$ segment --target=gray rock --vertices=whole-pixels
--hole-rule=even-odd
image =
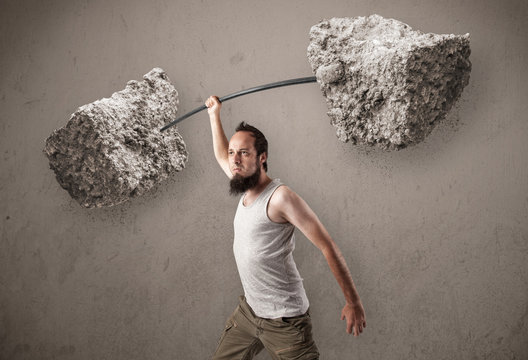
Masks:
[[[421,142],[444,117],[460,96],[464,87],[468,84],[471,69],[469,35],[439,35],[412,30],[408,25],[393,19],[385,19],[377,14],[366,17],[348,18],[334,18],[320,22],[311,28],[308,58],[327,103],[329,116],[341,141],[376,146],[386,149],[398,149]]]
[[[60,185],[76,200],[83,206],[90,208],[95,207],[112,206],[144,193],[163,180],[173,171],[179,171],[184,168],[188,156],[185,144],[175,126],[161,133],[158,129],[176,117],[178,99],[178,93],[162,69],[155,68],[144,76],[142,81],[129,81],[124,90],[115,93],[111,96],[80,107],[70,118],[65,127],[55,130],[46,141],[44,151]]]

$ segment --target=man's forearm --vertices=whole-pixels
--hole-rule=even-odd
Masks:
[[[220,116],[213,113],[210,117],[211,128],[212,132],[214,153],[217,160],[227,160],[227,152],[229,145],[229,143],[225,134],[221,123]]]
[[[346,302],[353,305],[361,304],[360,298],[345,260],[340,250],[335,244],[323,250],[323,253],[332,272],[343,292]]]

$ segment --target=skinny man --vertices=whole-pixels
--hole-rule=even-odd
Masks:
[[[348,268],[341,252],[316,215],[303,199],[277,179],[272,180],[267,174],[267,140],[259,130],[243,122],[237,128],[229,142],[223,130],[220,118],[221,103],[215,95],[206,100],[212,130],[214,153],[219,165],[230,179],[230,193],[234,195],[243,194],[240,199],[234,221],[234,240],[233,247],[235,258],[245,295],[240,297],[240,303],[227,321],[213,359],[251,359],[264,348],[276,359],[319,359],[319,353],[312,336],[308,300],[292,254],[294,246],[294,228],[298,228],[323,254],[344,295],[346,303],[342,309],[341,320],[346,319],[348,332],[358,336],[366,326],[364,309]]]

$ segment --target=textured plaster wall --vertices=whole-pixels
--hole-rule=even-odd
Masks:
[[[191,154],[185,170],[174,174],[151,193],[109,209],[84,209],[59,186],[42,151],[46,136],[64,124],[76,108],[124,88],[127,80],[138,79],[156,65],[164,69],[180,92],[180,115],[200,105],[209,94],[224,95],[250,86],[312,74],[306,55],[309,28],[324,18],[377,14],[396,18],[423,32],[471,34],[472,79],[444,125],[439,125],[423,143],[394,153],[361,149],[338,141],[318,85],[307,84],[250,95],[223,104],[223,119],[229,136],[237,123],[245,119],[263,130],[270,142],[270,174],[283,180],[305,198],[326,225],[346,257],[366,309],[368,327],[360,339],[347,335],[339,319],[343,298],[319,251],[300,235],[295,256],[311,300],[314,334],[324,359],[528,359],[528,147],[526,45],[528,9],[524,1],[265,1],[4,1],[0,3],[0,359],[205,359],[212,353],[225,320],[236,305],[236,296],[242,292],[232,253],[232,220],[237,200],[227,195],[226,179],[213,157],[207,113],[198,114],[178,126]]]

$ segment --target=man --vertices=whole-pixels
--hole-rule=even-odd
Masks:
[[[293,232],[296,226],[322,252],[345,296],[346,303],[342,310],[341,319],[347,319],[347,332],[358,336],[366,325],[364,310],[346,263],[339,249],[315,214],[302,198],[277,179],[273,180],[267,175],[267,140],[258,129],[244,123],[240,124],[229,142],[226,137],[220,119],[221,104],[215,95],[206,100],[212,130],[214,153],[219,165],[230,179],[230,194],[244,194],[240,199],[234,222],[234,254],[245,295],[240,297],[240,303],[227,322],[213,359],[250,359],[264,348],[276,359],[319,359],[319,354],[311,333],[311,322],[308,310],[308,300],[292,255],[294,244]]]

